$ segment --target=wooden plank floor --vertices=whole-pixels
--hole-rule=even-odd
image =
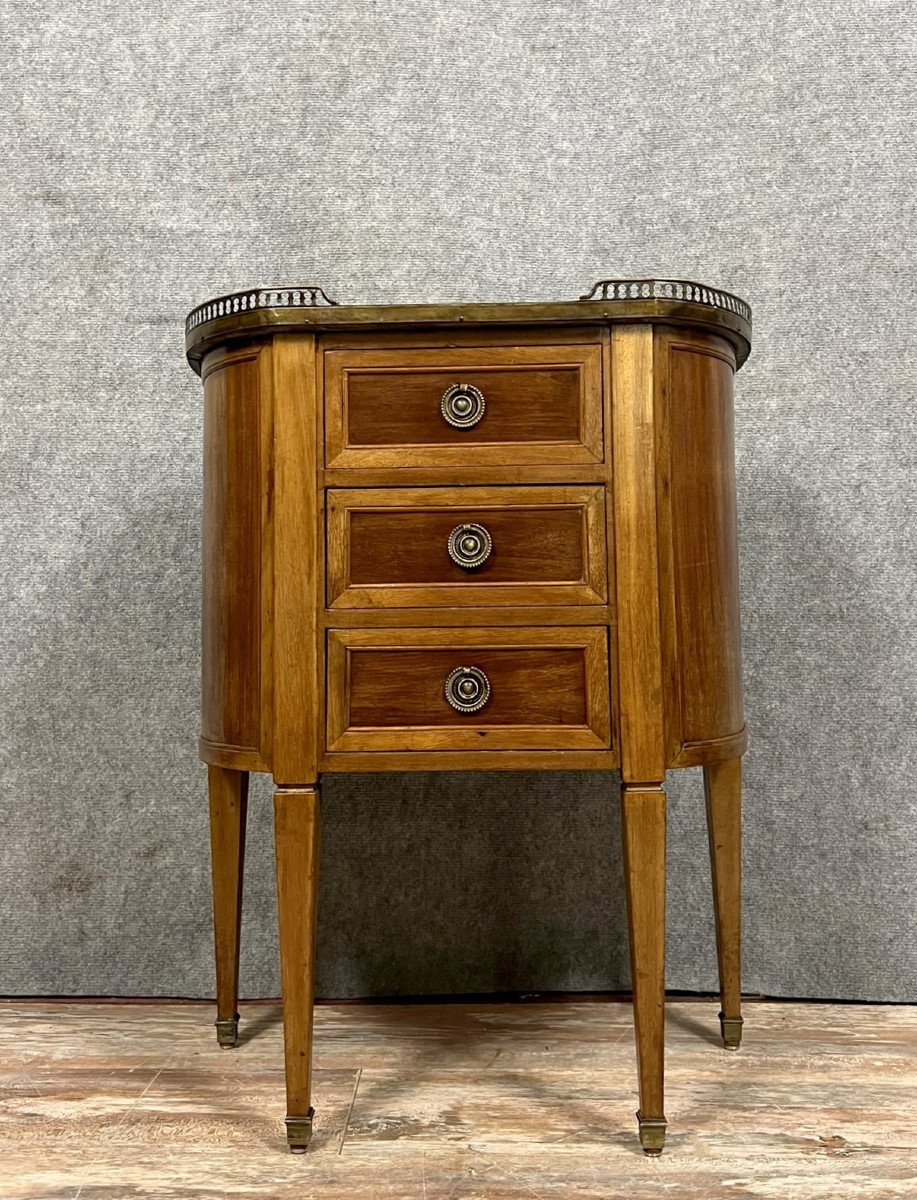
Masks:
[[[621,1002],[321,1006],[316,1013],[315,1137],[307,1156],[289,1155],[284,1139],[280,1010],[276,1005],[242,1005],[242,1043],[232,1052],[217,1048],[210,1007],[192,1004],[95,1004],[11,1001],[0,1004],[0,1195],[5,1200],[77,1200],[287,1198],[446,1200],[555,1200],[719,1200],[754,1197],[769,1200],[915,1200],[917,1194],[917,1008],[748,1002],[743,1047],[737,1054],[719,1048],[716,1002],[671,1002],[667,1022],[668,1146],[661,1159],[644,1158],[637,1143],[634,1051],[630,1006]]]

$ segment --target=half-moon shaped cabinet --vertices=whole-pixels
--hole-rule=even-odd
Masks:
[[[248,772],[273,775],[289,1145],[304,1151],[311,1132],[312,1013],[321,777],[326,772],[446,770],[619,770],[639,1081],[638,1136],[646,1153],[660,1153],[664,1143],[663,1064],[666,771],[702,766],[710,838],[724,1045],[735,1050],[740,1042],[740,788],[746,737],[742,705],[733,436],[733,377],[750,350],[750,308],[729,293],[678,280],[606,280],[580,301],[365,307],[336,304],[317,287],[254,289],[203,303],[186,319],[186,354],[204,386],[203,712],[200,754],[209,767],[217,984],[217,1036],[224,1047],[236,1043],[240,912]]]

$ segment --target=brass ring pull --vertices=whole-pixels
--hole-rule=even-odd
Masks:
[[[480,422],[485,413],[485,401],[482,391],[471,384],[459,383],[448,387],[441,400],[441,413],[446,422],[454,428],[463,429],[471,428]]]
[[[456,565],[466,570],[475,570],[484,564],[491,554],[493,545],[491,536],[485,527],[479,524],[471,523],[457,526],[450,533],[447,546],[449,556]]]
[[[445,698],[454,709],[464,715],[474,714],[482,709],[490,699],[491,689],[490,683],[485,673],[475,666],[463,666],[455,669],[449,674],[445,682]]]

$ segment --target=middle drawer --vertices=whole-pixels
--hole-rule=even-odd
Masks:
[[[607,560],[603,487],[567,486],[330,489],[327,493],[327,602],[330,608],[353,608],[530,605],[598,605],[607,603]]]

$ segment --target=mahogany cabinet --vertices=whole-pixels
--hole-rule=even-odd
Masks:
[[[733,377],[750,350],[750,310],[733,295],[685,281],[608,280],[582,299],[555,303],[361,307],[335,304],[317,287],[251,290],[207,302],[187,317],[187,355],[204,386],[203,716],[200,753],[209,770],[217,981],[217,1032],[221,1046],[236,1044],[240,912],[248,772],[273,775],[289,1145],[303,1151],[311,1133],[312,1010],[321,777],[335,771],[619,769],[639,1080],[639,1136],[647,1154],[662,1150],[666,772],[675,767],[703,767],[712,864],[724,1045],[735,1050],[740,1042],[740,763],[747,742],[742,708],[733,440]]]

